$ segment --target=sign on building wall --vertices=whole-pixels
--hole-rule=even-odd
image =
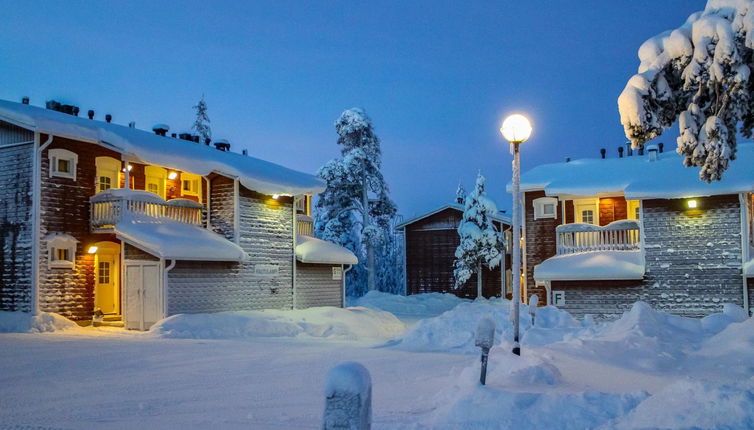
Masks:
[[[564,306],[565,304],[565,291],[561,290],[559,291],[552,291],[553,305],[556,306]]]
[[[342,267],[332,267],[332,279],[335,280],[342,280],[343,274]]]
[[[279,266],[275,264],[257,264],[254,268],[254,274],[258,276],[271,277],[277,276],[279,273]]]

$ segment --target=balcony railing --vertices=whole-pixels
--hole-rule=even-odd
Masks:
[[[310,236],[314,236],[313,231],[313,218],[307,215],[297,214],[297,234],[300,235]]]
[[[149,192],[123,189],[111,189],[97,194],[90,198],[90,219],[92,231],[107,230],[119,222],[126,220],[134,220],[159,222],[170,221],[198,225],[202,225],[202,212],[203,206],[199,203],[186,199],[175,199],[166,201],[157,195]]]
[[[627,250],[639,250],[641,241],[639,223],[634,220],[619,220],[602,227],[590,224],[583,224],[577,223],[560,225],[556,229],[556,249],[558,255],[582,252]]]

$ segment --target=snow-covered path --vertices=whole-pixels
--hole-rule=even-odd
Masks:
[[[323,403],[322,389],[326,371],[342,361],[359,361],[369,369],[373,377],[375,427],[386,428],[413,420],[411,416],[422,412],[422,405],[430,406],[433,395],[450,384],[451,372],[473,364],[477,357],[457,354],[419,353],[334,342],[308,342],[267,339],[238,341],[157,339],[131,334],[109,334],[93,331],[94,336],[50,334],[0,334],[0,428],[48,427],[53,428],[90,428],[102,426],[111,429],[157,428],[168,429],[211,428],[277,429],[320,428]]]

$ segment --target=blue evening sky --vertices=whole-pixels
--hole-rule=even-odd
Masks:
[[[528,114],[534,123],[534,137],[522,147],[522,169],[566,158],[595,157],[604,146],[612,158],[625,140],[617,109],[616,98],[639,64],[635,53],[642,42],[657,33],[681,25],[689,14],[704,7],[704,0],[474,1],[320,1],[230,1],[26,2],[0,0],[0,98],[16,101],[28,95],[36,106],[52,98],[96,111],[98,119],[110,112],[121,125],[135,120],[138,128],[149,129],[158,121],[169,124],[174,132],[189,128],[193,119],[192,105],[205,94],[215,138],[229,138],[235,152],[247,147],[251,155],[312,173],[327,160],[339,155],[333,123],[343,110],[357,105],[368,112],[382,141],[384,173],[401,213],[407,217],[452,200],[459,180],[471,189],[478,170],[488,177],[488,190],[501,208],[510,208],[510,198],[503,190],[510,177],[510,155],[498,131],[502,117],[517,111]],[[672,129],[662,140],[672,147],[677,131]]]

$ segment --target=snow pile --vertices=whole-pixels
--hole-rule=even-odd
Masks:
[[[350,306],[361,306],[377,310],[386,311],[392,313],[400,318],[420,318],[433,317],[441,314],[455,307],[461,303],[467,303],[471,301],[460,298],[452,294],[434,293],[421,294],[405,296],[386,293],[376,291],[372,291],[361,297],[353,298],[348,298]]]
[[[71,329],[80,327],[77,324],[58,314],[44,312],[34,316],[30,313],[24,312],[14,312],[0,311],[0,333],[39,333],[52,332]]]
[[[159,337],[172,338],[213,339],[237,339],[261,337],[303,337],[351,340],[366,339],[388,339],[400,335],[406,327],[392,314],[359,307],[343,309],[332,307],[317,307],[299,310],[273,310],[226,312],[209,314],[181,314],[172,316],[157,323],[150,331]]]
[[[400,340],[399,348],[416,351],[442,351],[464,353],[475,353],[480,350],[474,346],[475,334],[478,323],[482,318],[491,317],[496,323],[495,340],[499,343],[512,340],[512,326],[510,320],[510,300],[492,299],[460,303],[452,309],[436,317],[425,319],[407,331]],[[520,305],[520,326],[523,344],[548,344],[562,340],[565,336],[575,333],[582,329],[576,320],[568,313],[551,306],[538,309],[535,330],[530,338],[527,333],[532,327],[527,305]]]
[[[582,252],[555,256],[547,259],[534,267],[534,279],[538,281],[545,280],[619,280],[642,279],[645,273],[644,258],[640,250],[634,251],[616,251]]]
[[[723,429],[735,429],[754,428],[754,411],[751,406],[754,402],[754,378],[731,385],[717,385],[687,378],[673,383],[645,400],[624,417],[605,427],[613,429]]]

